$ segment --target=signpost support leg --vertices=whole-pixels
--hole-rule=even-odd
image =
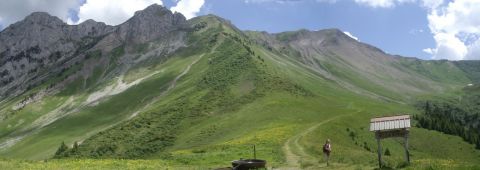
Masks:
[[[381,143],[380,139],[381,140],[377,132],[377,136],[378,152],[379,168],[382,168],[382,164],[383,160],[382,162],[382,158],[381,154],[382,156],[382,150]]]
[[[408,136],[409,138],[408,130],[405,134],[405,138],[404,136],[405,140],[404,144],[405,152],[405,157],[408,164],[410,164],[410,160],[408,146]]]

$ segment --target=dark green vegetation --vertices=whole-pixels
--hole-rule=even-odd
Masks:
[[[405,113],[416,114],[421,119],[448,122],[439,118],[436,114],[454,120],[450,130],[462,128],[470,133],[470,128],[478,128],[478,122],[468,122],[475,111],[475,98],[472,92],[461,91],[467,84],[475,82],[475,67],[447,61],[429,61],[391,56],[374,47],[355,41],[336,29],[317,31],[302,30],[276,34],[240,31],[225,20],[215,16],[209,15],[188,20],[189,27],[185,33],[185,45],[168,54],[163,46],[169,43],[161,39],[146,43],[132,44],[125,43],[105,51],[88,50],[85,60],[65,67],[57,79],[49,81],[13,99],[0,103],[0,112],[10,113],[0,123],[0,155],[7,158],[40,160],[54,158],[43,163],[32,161],[10,161],[20,167],[54,167],[58,165],[74,166],[83,160],[89,165],[114,169],[129,163],[152,164],[152,166],[139,165],[135,168],[157,169],[163,166],[177,168],[201,167],[212,168],[229,166],[231,160],[252,157],[252,144],[257,146],[257,157],[268,161],[268,166],[276,168],[317,169],[325,165],[322,159],[322,145],[327,138],[332,139],[333,151],[331,159],[333,169],[371,169],[376,166],[376,142],[372,133],[368,131],[370,117]],[[411,151],[412,165],[405,167],[416,169],[453,169],[476,168],[480,162],[480,151],[473,145],[454,135],[462,136],[455,132],[441,133],[422,125],[411,129]],[[401,140],[389,139],[383,141],[386,167],[405,168]],[[427,114],[415,107],[414,99],[428,99],[441,94],[456,110],[446,110],[446,105],[428,100],[432,109],[439,107]],[[11,109],[17,104],[27,101],[46,87],[64,85],[59,92],[43,96],[40,100],[26,104],[20,109]],[[459,98],[470,103],[454,102]],[[143,159],[120,161],[115,159]],[[4,161],[0,160],[0,166],[4,166]]]
[[[464,94],[457,97],[457,99],[446,100],[426,101],[418,106],[423,110],[423,114],[416,115],[415,117],[418,121],[418,127],[439,131],[448,134],[460,136],[466,141],[476,145],[476,149],[480,149],[480,88],[477,86],[473,86],[464,88]]]
[[[56,157],[81,157],[104,158],[135,158],[148,157],[163,150],[167,147],[173,145],[181,125],[189,119],[194,120],[207,115],[236,111],[243,105],[250,103],[270,92],[277,91],[284,91],[293,95],[307,96],[312,94],[300,86],[296,85],[262,69],[265,65],[255,54],[244,38],[228,33],[220,31],[209,33],[214,39],[210,40],[210,44],[203,48],[209,48],[211,52],[202,57],[207,58],[209,67],[197,76],[194,88],[179,93],[168,103],[159,105],[155,108],[143,113],[129,121],[115,126],[108,130],[99,133],[84,141],[80,147],[71,149],[71,151],[57,152]],[[63,150],[63,143],[58,150]],[[235,87],[239,85],[248,87]]]
[[[456,61],[455,64],[457,66],[464,71],[469,78],[475,83],[479,83],[480,81],[480,61]]]

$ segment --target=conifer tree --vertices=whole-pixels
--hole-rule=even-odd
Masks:
[[[54,158],[59,158],[65,156],[66,151],[68,150],[68,146],[63,142],[65,141],[63,141],[60,146],[57,150],[55,154]]]
[[[388,148],[386,148],[384,155],[388,156],[392,155],[391,154]]]

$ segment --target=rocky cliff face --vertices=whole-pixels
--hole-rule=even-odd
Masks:
[[[186,19],[182,14],[178,13],[173,13],[169,10],[161,6],[157,5],[153,5],[148,7],[142,11],[137,11],[134,16],[124,23],[120,25],[116,33],[125,41],[131,43],[142,43],[154,40],[166,35],[167,33],[175,30],[180,29],[186,26]]]
[[[182,46],[184,31],[187,27],[185,16],[179,13],[173,13],[164,7],[157,5],[152,5],[144,10],[136,12],[134,16],[124,23],[117,26],[110,26],[103,23],[92,20],[88,20],[78,25],[68,25],[58,18],[43,12],[35,12],[28,16],[23,20],[11,25],[0,33],[0,99],[11,96],[20,94],[26,90],[40,84],[47,79],[68,67],[71,63],[80,62],[84,59],[86,52],[90,51],[99,50],[103,52],[108,52],[116,47],[124,45],[129,48],[133,48],[137,45],[164,38],[175,39],[174,47],[169,47],[174,50]],[[176,36],[169,36],[172,34]]]

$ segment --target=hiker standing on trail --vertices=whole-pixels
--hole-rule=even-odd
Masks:
[[[323,147],[323,153],[324,153],[327,165],[328,167],[329,165],[329,157],[331,152],[331,148],[330,139],[327,139],[326,142]]]

